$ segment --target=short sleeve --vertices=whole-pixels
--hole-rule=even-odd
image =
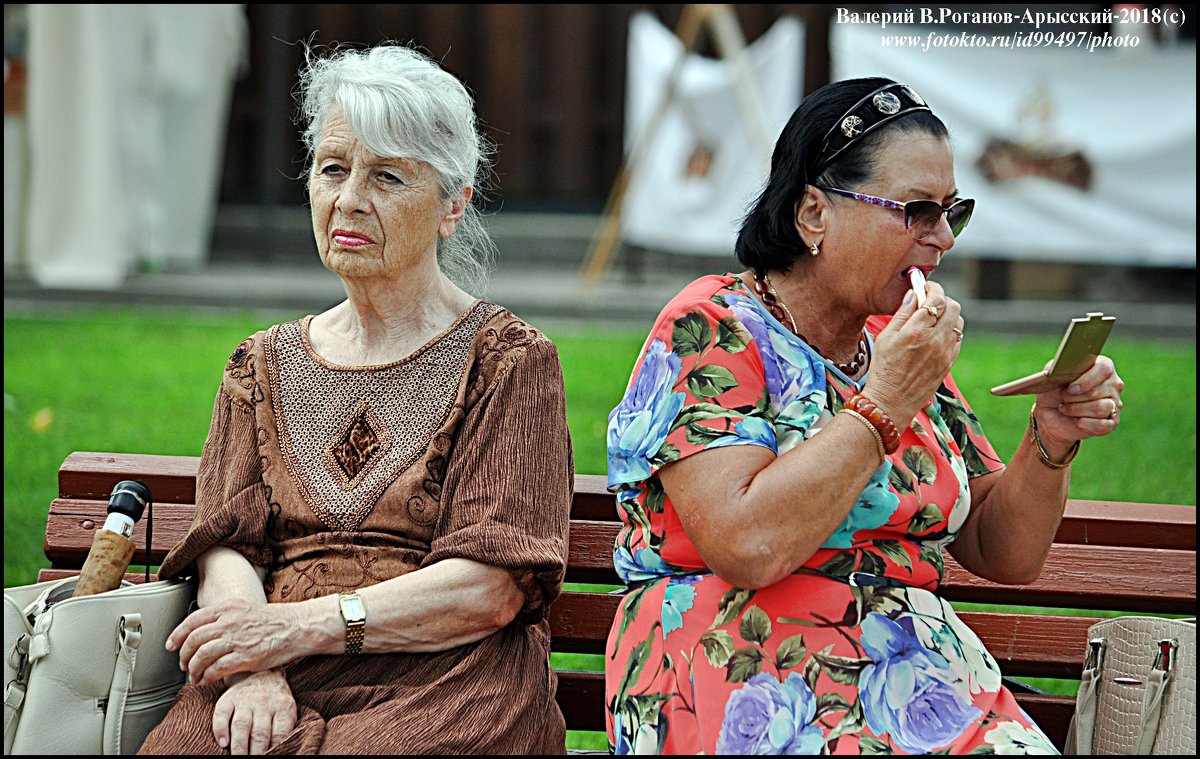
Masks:
[[[442,514],[423,567],[450,558],[463,558],[509,570],[526,597],[516,620],[529,625],[544,620],[548,605],[558,596],[565,573],[571,500],[573,491],[573,467],[562,374],[555,345],[542,337],[514,356],[511,365],[501,371],[466,415],[447,469],[442,495]]]
[[[949,431],[951,438],[962,454],[968,477],[972,478],[1003,470],[1004,465],[986,436],[981,424],[951,376],[948,375],[936,393],[936,411]]]
[[[269,513],[258,450],[254,409],[236,399],[227,386],[229,379],[228,374],[216,397],[209,433],[203,449],[196,480],[196,508],[192,524],[187,534],[168,554],[158,572],[163,577],[175,577],[194,573],[194,561],[208,549],[220,545],[234,548],[256,566],[270,566],[271,554],[266,537],[266,526]]]
[[[646,342],[623,399],[610,414],[607,433],[608,485],[611,491],[646,480],[664,466],[704,449],[734,445],[757,445],[777,452],[776,435],[769,412],[771,404],[767,373],[755,336],[722,295],[712,298],[687,300],[663,312]]]

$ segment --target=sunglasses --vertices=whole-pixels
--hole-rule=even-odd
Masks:
[[[914,240],[922,240],[931,234],[944,213],[954,237],[958,236],[966,226],[973,212],[975,199],[961,199],[946,208],[934,200],[917,200],[900,202],[874,196],[832,188],[820,187],[823,191],[837,194],[882,207],[903,211],[905,224],[908,233]]]

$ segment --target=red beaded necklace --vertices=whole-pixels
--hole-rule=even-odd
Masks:
[[[765,305],[772,314],[780,323],[789,324],[792,331],[815,351],[823,356],[824,352],[798,331],[795,320],[787,306],[779,298],[764,269],[754,269],[754,276],[755,289]],[[854,376],[865,363],[867,358],[867,346],[864,338],[860,336],[858,346],[858,351],[853,360],[848,363],[833,362],[835,367],[848,376]]]

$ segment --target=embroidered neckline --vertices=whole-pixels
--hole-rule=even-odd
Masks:
[[[457,317],[453,323],[406,356],[391,362],[382,364],[350,365],[336,363],[322,357],[312,345],[309,334],[310,324],[315,315],[308,315],[300,319],[300,339],[307,356],[324,368],[336,371],[351,371],[355,372],[387,370],[412,362],[434,348],[461,327],[475,312],[484,307],[495,305],[486,301],[477,299],[466,311]]]

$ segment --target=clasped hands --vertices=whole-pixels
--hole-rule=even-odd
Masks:
[[[241,599],[230,599],[191,613],[168,637],[166,648],[180,652],[180,666],[189,673],[189,682],[215,683],[223,679],[228,687],[215,704],[212,721],[213,736],[218,745],[236,755],[262,754],[285,739],[295,726],[298,714],[295,701],[282,670],[283,665],[299,657],[295,643],[299,620],[298,607],[293,604],[253,604]]]

